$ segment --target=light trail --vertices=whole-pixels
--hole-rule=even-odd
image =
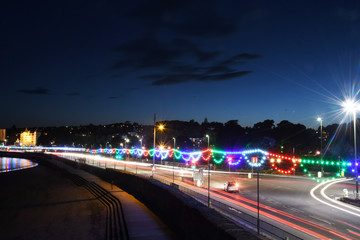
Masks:
[[[356,229],[360,230],[360,228],[348,223],[344,222],[340,220],[335,220],[343,224],[347,225]]]
[[[310,221],[282,211],[260,203],[259,205],[260,207],[268,210],[273,212],[284,216],[295,220],[314,227],[345,239],[352,239],[345,236],[341,235],[342,234],[338,232],[323,226],[317,224]],[[246,202],[253,205],[257,206],[257,202],[242,197],[237,195],[235,198],[242,201]],[[233,197],[234,197],[232,194],[225,192],[220,192]],[[217,190],[215,190],[219,192],[221,191]]]
[[[288,221],[282,219],[266,212],[262,210],[260,210],[260,214],[269,218],[273,220],[281,223],[300,231],[312,236],[313,236],[319,239],[330,240],[331,238],[326,237],[320,234],[303,227],[297,225]],[[242,207],[251,211],[257,213],[257,208],[252,207],[238,201],[223,196],[214,192],[213,191],[212,195],[232,203],[238,206]],[[207,192],[207,190],[199,188],[196,188],[197,190],[203,192],[205,195]],[[347,238],[343,238],[346,239],[348,239]]]
[[[344,239],[349,240],[353,239],[349,236],[345,236],[341,233],[322,226],[301,218],[274,208],[268,206],[263,204],[259,204],[260,207],[284,216],[311,226]],[[257,213],[257,208],[254,208],[247,205],[234,200],[234,195],[214,188],[210,188],[212,191],[212,195],[227,201],[256,213]],[[273,215],[260,210],[261,215],[268,217],[271,219],[275,220],[295,229],[305,232],[311,236],[313,231],[307,232],[303,229],[308,229],[282,219]],[[253,205],[257,207],[257,202],[242,197],[235,194],[235,199],[243,201]],[[191,188],[194,190],[202,191],[203,193],[207,193],[207,190],[206,190],[192,186],[194,182],[187,180],[183,181],[191,184]],[[316,237],[320,239],[331,239],[321,235]],[[215,193],[216,192],[230,196],[233,198],[228,198],[222,195]],[[204,188],[207,189],[207,187]]]
[[[344,202],[337,201],[333,199],[332,199],[325,194],[325,190],[332,185],[339,182],[348,181],[347,179],[345,180],[341,180],[335,181],[329,184],[321,190],[321,195],[328,200],[335,203],[340,205],[351,209],[360,213],[360,209],[352,206],[348,204],[342,203]],[[346,209],[343,210],[346,212],[348,212],[356,216],[360,217],[360,214],[356,214],[346,210]]]
[[[353,234],[359,237],[360,237],[360,234],[355,232],[348,229],[347,229],[349,233]]]
[[[271,207],[267,206],[263,204],[260,204],[261,208],[292,219],[311,226],[328,233],[347,240],[352,240],[351,237],[330,229],[301,218]],[[241,201],[246,202],[246,203],[257,206],[257,202],[242,197],[237,195],[234,201],[234,195],[226,192],[221,191],[215,188],[209,188],[213,191],[212,195],[216,197],[224,200],[246,209],[253,212],[257,213],[257,208],[252,207],[244,203],[238,202]],[[327,237],[326,237],[321,234],[300,226],[296,224],[283,219],[266,212],[262,210],[260,210],[261,215],[269,218],[275,221],[279,222],[297,230],[320,239],[332,239]],[[61,153],[54,153],[57,155],[80,156],[93,159],[97,161],[108,162],[114,163],[118,165],[134,165],[131,167],[136,167],[136,162],[125,162],[121,160],[116,160],[109,158],[98,156],[84,155],[86,154],[70,153],[65,154]],[[152,166],[152,163],[138,163],[138,168],[150,171]],[[163,172],[168,172],[173,171],[173,167],[167,167],[161,164],[160,167],[158,165],[157,170]],[[187,186],[201,192],[204,194],[207,194],[207,188],[200,188],[193,186]],[[157,175],[168,180],[173,180],[163,175]],[[194,182],[186,180],[185,181],[193,184]],[[183,170],[177,170],[180,173],[185,171]],[[192,174],[194,171],[186,171]],[[232,197],[230,198],[222,195],[226,195]],[[219,193],[223,194],[221,195],[217,193]]]
[[[354,215],[358,217],[360,217],[360,214],[358,214],[342,208],[333,204],[331,204],[320,199],[321,198],[316,197],[314,193],[317,189],[326,184],[329,184],[329,182],[325,182],[320,184],[315,187],[310,191],[310,195],[316,200],[324,204],[337,209],[348,213]],[[327,196],[324,193],[324,189],[321,190],[321,195],[328,200],[329,200],[332,202],[334,202],[340,205],[338,201],[337,203],[336,201],[331,199]],[[338,182],[348,181],[348,179],[343,179],[341,180],[334,180],[330,181],[334,183],[331,184],[334,184]],[[354,208],[350,206],[345,206],[353,209],[355,209]],[[325,188],[326,189],[328,186]],[[358,211],[357,208],[356,210]]]

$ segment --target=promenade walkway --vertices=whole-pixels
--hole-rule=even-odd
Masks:
[[[85,171],[73,168],[61,162],[57,162],[56,165],[59,167],[64,169],[70,173],[75,174],[81,177],[90,182],[94,182],[103,188],[108,191],[114,196],[120,200],[124,213],[126,223],[130,239],[145,239],[149,240],[154,239],[160,240],[164,239],[177,239],[172,231],[151,211],[142,203],[132,196],[116,186],[104,181],[96,176],[89,173]]]

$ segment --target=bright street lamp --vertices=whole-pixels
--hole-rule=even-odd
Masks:
[[[125,149],[126,147],[126,143],[129,143],[130,140],[126,138],[125,139]]]
[[[318,121],[320,122],[320,133],[321,131],[320,135],[320,139],[321,147],[320,154],[321,162],[323,157],[322,152],[323,152],[322,149],[323,136],[321,135],[323,134],[322,127],[322,120],[323,122],[322,118],[318,117],[317,120]],[[321,175],[323,178],[323,165],[321,165]]]
[[[206,135],[206,136],[208,139],[208,149],[210,145],[210,143],[209,145],[210,139],[209,135]]]
[[[357,155],[356,136],[356,112],[359,111],[360,107],[359,106],[359,102],[354,99],[346,99],[345,102],[342,103],[343,110],[348,114],[353,114],[354,134],[354,149],[355,167],[356,185],[356,199],[357,199],[359,194],[358,191],[358,170]]]
[[[177,138],[173,137],[174,143],[174,150],[176,147],[176,139]]]
[[[156,148],[155,150],[156,138],[156,114],[154,114],[154,138],[153,147],[154,151],[153,158],[152,176],[152,178],[154,178],[155,164],[155,154],[156,156],[155,152]],[[164,125],[160,124],[158,127],[161,132],[164,128]]]

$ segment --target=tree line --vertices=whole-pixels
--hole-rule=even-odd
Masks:
[[[164,121],[156,123],[165,125],[164,131],[156,130],[156,142],[157,146],[161,144],[167,147],[173,147],[174,144],[181,149],[190,150],[197,150],[207,148],[209,143],[211,148],[221,149],[229,151],[233,150],[259,148],[273,152],[286,154],[287,155],[320,157],[321,141],[320,127],[317,129],[308,128],[300,123],[295,124],[285,120],[275,124],[274,120],[266,120],[256,123],[251,127],[244,127],[239,124],[237,120],[230,120],[224,123],[218,122],[210,122],[205,118],[202,124],[193,120],[187,121]],[[127,122],[102,125],[96,125],[49,127],[29,128],[32,132],[36,130],[41,133],[37,145],[48,146],[69,146],[90,148],[121,147],[137,147],[144,146],[152,149],[154,136],[153,134],[154,126],[150,125],[142,125],[135,122]],[[354,155],[352,122],[344,125],[332,124],[327,126],[323,126],[323,152],[325,158],[340,158],[351,157]],[[7,129],[8,144],[13,144],[24,129],[14,127]],[[125,144],[125,139],[129,140]]]

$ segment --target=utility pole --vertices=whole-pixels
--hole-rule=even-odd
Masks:
[[[259,167],[260,167],[258,164],[257,169],[257,232],[259,236],[260,234],[260,217],[259,210],[260,212],[259,201],[259,193],[260,195],[259,186]]]
[[[210,194],[210,159],[208,162],[208,205],[209,209],[211,207]]]
[[[154,113],[154,132],[153,151],[154,149],[153,156],[153,161],[152,174],[152,178],[154,178],[155,164],[155,149],[156,133],[156,113]]]

